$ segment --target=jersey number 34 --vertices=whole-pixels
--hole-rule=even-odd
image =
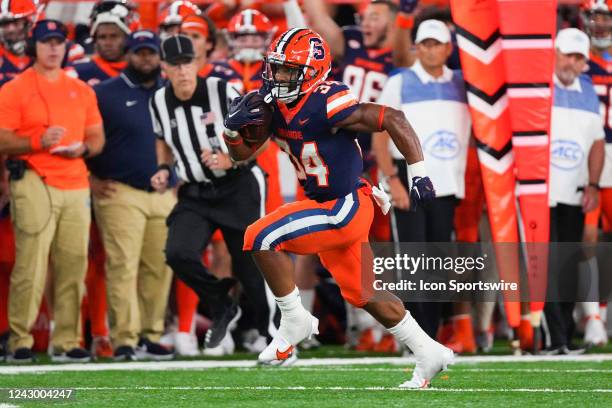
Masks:
[[[304,142],[299,159],[293,155],[287,142],[281,139],[275,139],[278,145],[289,157],[296,170],[297,176],[299,180],[306,180],[308,175],[311,176],[316,177],[318,186],[321,187],[326,187],[329,185],[328,180],[329,171],[327,166],[322,159],[319,154],[316,142]]]

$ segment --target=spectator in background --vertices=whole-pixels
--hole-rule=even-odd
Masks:
[[[125,41],[130,32],[130,24],[132,12],[126,3],[122,3],[118,1],[100,1],[94,6],[90,24],[90,32],[93,39],[96,53],[91,59],[80,61],[73,66],[79,78],[92,86],[108,79],[116,77],[126,67],[125,54]],[[92,340],[91,349],[96,357],[109,358],[113,356],[113,351],[108,337],[109,331],[107,324],[107,301],[104,266],[105,262],[105,253],[95,217],[92,222],[90,234],[89,266],[86,279],[87,295],[86,311],[90,322]]]
[[[378,103],[402,110],[411,123],[420,139],[427,169],[436,188],[436,198],[426,207],[419,207],[409,212],[411,204],[408,193],[410,176],[407,171],[407,165],[401,154],[394,145],[389,143],[389,136],[383,133],[377,134],[374,140],[374,147],[379,168],[387,180],[394,205],[391,222],[394,242],[451,242],[455,208],[459,199],[463,198],[465,186],[464,178],[471,121],[466,99],[463,77],[460,71],[452,71],[445,64],[452,51],[451,34],[446,24],[438,20],[426,20],[419,25],[416,36],[417,60],[411,68],[402,69],[388,80],[379,99]],[[416,303],[409,306],[418,322],[430,336],[436,337],[440,316],[440,303]]]
[[[599,113],[599,101],[591,80],[583,74],[589,57],[589,37],[576,28],[568,28],[557,33],[554,78],[554,97],[551,120],[550,190],[549,194],[550,216],[550,242],[582,242],[585,214],[597,207],[599,183],[604,161],[604,132]],[[574,354],[584,352],[584,348],[574,346],[571,342],[574,330],[574,302],[560,302],[554,298],[556,286],[563,289],[575,288],[578,259],[566,250],[554,252],[549,267],[555,274],[549,281],[549,295],[544,309],[551,340],[547,354]]]
[[[600,221],[603,231],[603,241],[612,242],[612,100],[612,11],[605,1],[584,2],[581,15],[585,31],[590,38],[591,48],[587,74],[591,77],[596,92],[600,101],[600,109],[605,135],[605,157],[600,184],[601,188],[600,193],[599,207],[586,215],[584,237],[585,242],[594,243],[598,242]],[[605,325],[607,318],[607,302],[582,302],[581,306],[586,320],[584,341],[589,344],[603,344],[607,342],[607,337]],[[595,275],[602,277],[606,270],[603,264],[591,261],[587,264]]]
[[[95,86],[104,125],[107,142],[102,153],[87,163],[92,175],[90,179],[93,197],[94,212],[101,234],[106,252],[106,277],[111,335],[115,360],[130,360],[141,356],[157,360],[172,359],[173,353],[157,343],[164,329],[164,318],[172,273],[165,262],[164,247],[167,235],[166,219],[176,201],[171,191],[159,195],[150,188],[150,179],[157,169],[154,134],[148,105],[149,98],[164,84],[161,78],[159,38],[152,31],[140,30],[129,35],[126,46],[128,66],[120,75]],[[135,354],[136,345],[141,346]]]
[[[36,12],[36,6],[32,0],[18,0],[10,2],[3,2],[0,6],[0,39],[1,43],[0,50],[0,86],[24,70],[30,62],[29,58],[25,53],[27,33],[31,29]]]
[[[130,9],[122,3],[115,1],[111,8],[107,2],[99,2],[93,9],[90,33],[94,43],[95,53],[90,59],[78,62],[73,65],[79,78],[92,86],[109,78],[116,77],[126,67],[125,54],[125,42],[131,31],[129,24]]]
[[[52,361],[69,362],[90,361],[90,353],[81,348],[80,304],[83,293],[83,282],[87,265],[88,232],[90,221],[90,194],[86,167],[83,159],[98,154],[104,145],[102,123],[94,92],[81,82],[68,76],[61,68],[66,51],[66,29],[59,21],[41,20],[34,26],[28,47],[35,64],[0,89],[0,154],[8,154],[13,158],[9,166],[11,173],[12,214],[17,251],[9,295],[10,359],[15,362],[29,362],[33,361],[31,329],[39,309],[46,277],[49,253],[54,270],[55,326],[52,337]]]

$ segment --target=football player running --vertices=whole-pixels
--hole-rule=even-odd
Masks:
[[[318,320],[303,308],[293,277],[293,263],[288,253],[317,254],[339,285],[342,295],[348,302],[369,312],[416,355],[417,364],[411,379],[399,386],[407,388],[426,388],[436,374],[453,362],[453,352],[429,337],[418,325],[399,299],[386,292],[373,294],[372,254],[368,243],[368,233],[373,215],[373,200],[386,212],[389,208],[388,196],[376,187],[372,188],[361,176],[363,163],[355,132],[387,131],[410,165],[412,205],[421,205],[436,197],[433,185],[425,173],[422,150],[417,136],[401,111],[372,103],[360,103],[345,84],[325,80],[331,68],[330,48],[320,35],[308,29],[295,28],[284,33],[271,44],[265,59],[264,79],[273,110],[270,130],[283,150],[290,156],[308,199],[284,205],[251,225],[246,231],[244,250],[250,252],[272,291],[282,314],[279,331],[268,346],[258,355],[261,364],[286,365],[295,360],[295,345],[318,332]],[[256,144],[243,140],[239,132],[244,126],[262,125],[264,121],[264,106],[257,106],[254,92],[233,101],[225,121],[225,136],[233,160],[246,160],[263,140]]]

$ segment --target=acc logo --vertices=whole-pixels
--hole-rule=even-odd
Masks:
[[[562,170],[571,170],[577,168],[582,163],[584,156],[584,152],[579,144],[570,140],[556,140],[551,143],[551,165]]]
[[[310,38],[310,43],[312,47],[313,58],[317,60],[321,60],[324,59],[325,55],[325,51],[322,45],[322,41],[318,38]]]
[[[455,133],[445,130],[440,130],[428,136],[423,145],[423,149],[428,153],[434,157],[441,160],[450,160],[456,157],[460,151],[460,143]]]

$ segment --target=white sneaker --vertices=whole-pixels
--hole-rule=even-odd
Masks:
[[[250,329],[243,334],[242,346],[250,353],[260,353],[265,349],[267,345],[267,341],[265,337],[260,335],[258,329]]]
[[[173,331],[169,331],[160,337],[159,344],[160,344],[168,348],[174,347],[175,345],[175,337],[177,333]]]
[[[187,356],[191,357],[200,355],[197,338],[195,334],[184,332],[177,332],[174,337],[174,343],[175,351],[178,355],[183,356]]]
[[[221,341],[216,347],[210,348],[205,348],[202,352],[203,355],[208,356],[219,357],[233,354],[235,350],[235,344],[232,336],[229,330]]]
[[[454,363],[454,354],[452,350],[434,341],[428,346],[415,355],[417,362],[411,380],[405,382],[398,386],[401,388],[420,389],[427,388],[430,384],[431,379],[440,372],[447,369],[447,366]]]
[[[590,316],[587,320],[585,327],[584,343],[596,346],[603,346],[607,344],[608,340],[607,333],[604,324],[598,316]]]
[[[313,316],[306,311],[298,317],[288,317],[282,316],[280,326],[277,334],[266,348],[259,354],[258,359],[259,364],[280,366],[279,365],[287,366],[293,364],[297,359],[297,350],[296,345],[305,339],[310,339],[313,335],[318,334],[318,319]],[[289,332],[292,338],[296,340],[293,344],[286,339]]]

